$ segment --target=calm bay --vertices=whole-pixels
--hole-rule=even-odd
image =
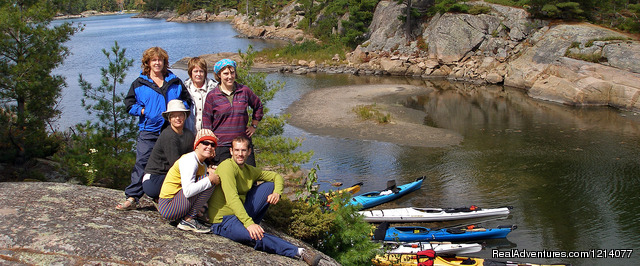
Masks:
[[[443,81],[431,82],[408,78],[318,74],[298,75],[271,73],[267,79],[284,81],[286,85],[268,105],[272,112],[282,113],[290,103],[312,90],[335,86],[377,84],[416,84],[431,88],[413,96],[387,97],[384,101],[409,107],[423,112],[426,125],[454,130],[464,137],[463,143],[455,147],[437,148],[406,147],[390,143],[311,134],[291,125],[285,126],[285,136],[305,139],[299,150],[315,152],[311,162],[304,164],[304,169],[319,165],[320,189],[332,189],[329,183],[337,181],[349,185],[361,181],[365,183],[362,191],[381,190],[388,179],[395,179],[401,185],[421,176],[426,176],[422,189],[381,207],[459,207],[473,205],[488,208],[510,205],[514,207],[510,216],[500,220],[484,221],[483,225],[489,227],[513,223],[519,227],[505,239],[488,241],[483,251],[472,256],[492,258],[494,250],[523,252],[550,251],[541,258],[520,257],[495,259],[545,263],[571,263],[575,265],[640,265],[640,229],[640,119],[640,115],[608,108],[575,108],[529,99],[523,91],[497,86],[481,87]],[[238,34],[227,22],[181,24],[149,19],[132,19],[129,15],[82,18],[74,21],[85,23],[85,30],[77,33],[67,44],[72,54],[55,72],[66,77],[68,85],[64,90],[60,105],[64,113],[56,125],[60,131],[91,118],[80,105],[82,94],[77,82],[80,73],[94,85],[99,85],[100,69],[108,63],[101,50],[109,50],[115,41],[127,50],[127,57],[135,59],[124,84],[118,89],[126,92],[138,73],[142,51],[151,46],[162,46],[169,54],[171,64],[182,58],[212,53],[245,51],[250,43],[256,49],[274,46],[280,43],[234,37]],[[610,258],[621,250],[634,250],[629,258]],[[187,78],[186,71],[175,69],[175,73],[183,79]],[[435,223],[424,226],[437,227],[452,225]]]

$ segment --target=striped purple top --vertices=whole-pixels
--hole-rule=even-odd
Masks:
[[[236,89],[233,93],[232,105],[227,97],[220,89],[219,85],[207,94],[203,112],[203,123],[202,128],[207,128],[212,130],[219,139],[218,146],[231,146],[231,141],[237,136],[242,135],[246,136],[246,132],[248,121],[248,107],[251,107],[253,111],[252,120],[260,121],[263,116],[263,106],[258,96],[248,87],[235,82]]]

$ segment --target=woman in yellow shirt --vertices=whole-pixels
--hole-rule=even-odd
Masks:
[[[183,155],[174,164],[169,170],[163,184],[160,192],[158,209],[162,216],[167,219],[173,221],[181,219],[177,227],[182,230],[193,231],[199,233],[206,233],[210,232],[210,228],[202,224],[195,219],[199,211],[206,203],[213,192],[214,185],[219,184],[219,179],[217,175],[207,173],[207,166],[204,160],[215,157],[215,148],[217,145],[217,138],[211,130],[204,129],[197,132],[194,144],[194,151]]]

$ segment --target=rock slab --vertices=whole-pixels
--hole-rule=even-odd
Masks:
[[[0,247],[0,265],[7,265],[164,265],[307,265],[302,261],[257,251],[252,248],[213,234],[198,234],[177,229],[160,216],[149,200],[143,198],[137,210],[124,212],[115,210],[115,204],[124,198],[123,192],[118,190],[61,183],[34,182],[10,183],[0,183]],[[297,245],[305,245],[294,239],[286,238]]]

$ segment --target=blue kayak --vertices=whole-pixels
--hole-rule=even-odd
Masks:
[[[348,204],[351,205],[361,205],[360,209],[364,209],[373,207],[390,201],[401,197],[407,194],[420,188],[422,184],[425,176],[418,178],[413,182],[399,186],[395,187],[395,181],[392,182],[392,185],[388,185],[387,189],[380,191],[375,191],[369,192],[356,196],[352,197]]]
[[[513,225],[508,226],[500,226],[492,229],[484,228],[465,229],[463,228],[441,229],[436,229],[432,230],[428,228],[415,226],[389,227],[386,231],[384,237],[384,241],[396,241],[400,242],[421,241],[464,241],[482,239],[506,238],[506,236],[518,226]]]

